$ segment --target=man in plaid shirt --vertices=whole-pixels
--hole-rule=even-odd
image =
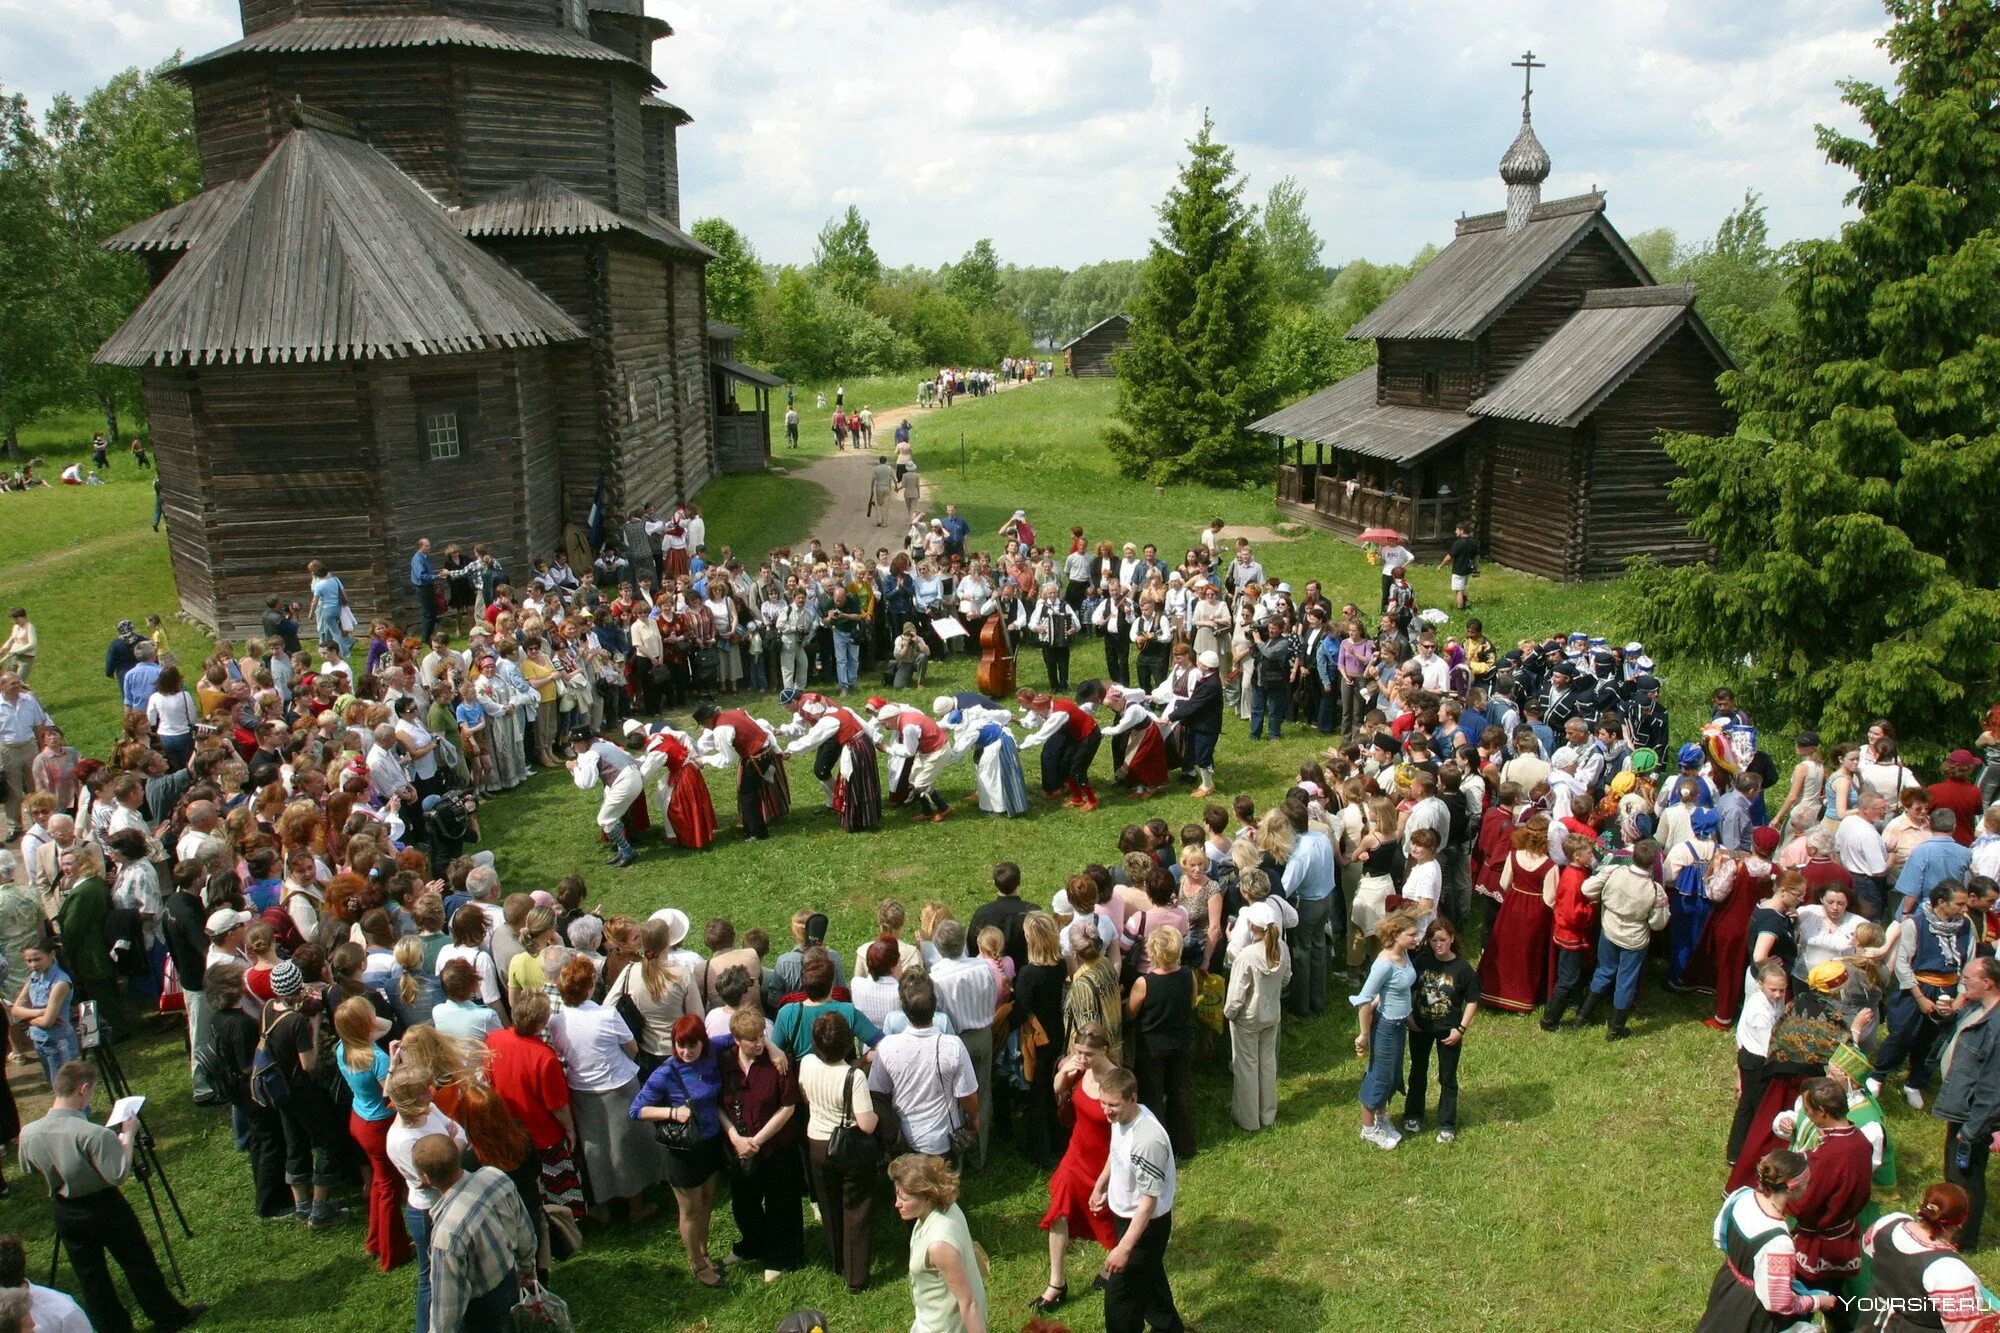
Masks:
[[[428,1135],[412,1147],[412,1162],[421,1178],[440,1195],[430,1214],[431,1333],[499,1333],[513,1328],[512,1310],[518,1299],[521,1273],[532,1275],[537,1252],[536,1231],[511,1179],[495,1167],[482,1167],[468,1174],[461,1169],[458,1146],[446,1135]]]

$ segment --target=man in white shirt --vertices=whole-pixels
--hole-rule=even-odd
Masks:
[[[1419,770],[1412,776],[1411,793],[1415,801],[1404,818],[1402,844],[1405,857],[1409,855],[1412,834],[1421,829],[1427,828],[1436,832],[1440,851],[1446,844],[1450,823],[1450,811],[1446,802],[1437,795],[1437,776],[1426,770]]]
[[[34,695],[26,690],[20,676],[6,672],[0,674],[0,783],[6,786],[6,812],[9,823],[9,833],[5,841],[11,843],[22,833],[21,806],[24,795],[33,790],[32,763],[39,746],[39,729],[52,723]]]
[[[979,1084],[975,1068],[961,1038],[935,1031],[936,993],[930,978],[915,975],[903,982],[902,1005],[910,1027],[878,1043],[869,1077],[869,1089],[890,1096],[907,1150],[951,1158],[953,1131],[962,1125],[976,1131],[979,1123]]]
[[[1110,1149],[1091,1197],[1092,1208],[1109,1208],[1119,1240],[1104,1258],[1106,1330],[1155,1330],[1159,1333],[1177,1333],[1185,1327],[1176,1308],[1165,1265],[1177,1184],[1176,1166],[1169,1136],[1152,1113],[1138,1102],[1136,1076],[1121,1066],[1100,1078],[1100,1099],[1111,1129]]]
[[[966,929],[960,922],[947,920],[936,927],[932,940],[940,956],[929,974],[940,1007],[951,1020],[972,1061],[977,1079],[979,1141],[972,1165],[983,1170],[989,1135],[994,1034],[992,1025],[998,1001],[998,981],[994,971],[981,956],[965,957]]]
[[[1888,854],[1878,827],[1887,806],[1881,792],[1870,790],[1865,792],[1858,807],[1838,823],[1835,836],[1835,857],[1853,880],[1857,895],[1857,907],[1873,919],[1880,919],[1886,901]]]
[[[1435,643],[1431,638],[1419,639],[1413,663],[1419,673],[1424,689],[1441,694],[1449,689],[1450,679],[1450,664],[1437,653]]]
[[[202,800],[189,803],[186,814],[186,827],[175,847],[176,860],[182,862],[203,859],[209,860],[212,867],[222,865],[227,844],[217,831],[220,824],[213,801]]]
[[[415,792],[396,748],[396,729],[390,724],[384,723],[375,727],[372,734],[373,741],[366,758],[372,792],[383,802],[401,796],[406,803],[414,804]]]

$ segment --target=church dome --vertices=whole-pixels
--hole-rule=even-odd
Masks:
[[[1524,118],[1518,134],[1500,160],[1499,171],[1504,182],[1510,185],[1538,185],[1546,179],[1551,169],[1551,159],[1537,138],[1528,120]]]

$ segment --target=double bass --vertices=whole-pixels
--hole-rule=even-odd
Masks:
[[[1015,609],[1013,603],[1003,600],[998,603],[993,614],[988,616],[980,631],[980,656],[975,679],[976,688],[990,698],[1004,700],[1013,698],[1016,688],[1016,664],[1006,623]]]

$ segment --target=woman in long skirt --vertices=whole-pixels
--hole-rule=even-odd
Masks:
[[[835,811],[843,830],[851,833],[880,827],[882,819],[882,794],[878,765],[874,746],[865,732],[859,732],[842,747],[835,766],[834,795]]]
[[[1750,953],[1750,921],[1757,903],[1767,897],[1773,871],[1769,856],[1776,850],[1777,830],[1762,826],[1753,832],[1753,857],[1727,863],[1731,871],[1731,887],[1727,897],[1712,910],[1682,980],[1687,989],[1715,995],[1715,1008],[1705,1025],[1724,1031],[1733,1030],[1744,1000]]]
[[[1539,815],[1513,832],[1513,849],[1500,878],[1504,899],[1483,948],[1477,969],[1483,1004],[1511,1012],[1528,1013],[1549,996],[1553,982],[1553,900],[1560,869],[1548,855],[1548,823]]]
[[[980,809],[991,814],[1014,816],[1026,813],[1029,805],[1028,793],[1016,743],[1005,723],[990,721],[975,726],[969,725],[960,730],[958,743],[961,749],[970,747],[974,755],[977,801]]]
[[[1799,1326],[1819,1310],[1833,1308],[1838,1302],[1832,1295],[1804,1296],[1791,1279],[1797,1256],[1786,1215],[1795,1189],[1803,1184],[1808,1165],[1805,1156],[1781,1149],[1755,1163],[1752,1184],[1729,1194],[1715,1222],[1713,1236],[1725,1259],[1713,1280],[1707,1306],[1696,1333],[1781,1333]]]
[[[694,762],[692,745],[688,737],[660,723],[645,743],[649,763],[660,763],[660,774],[656,788],[669,839],[681,847],[700,851],[714,842],[716,817],[701,765]],[[625,724],[627,736],[647,730],[642,724],[630,719]],[[643,809],[643,800],[634,805]]]

